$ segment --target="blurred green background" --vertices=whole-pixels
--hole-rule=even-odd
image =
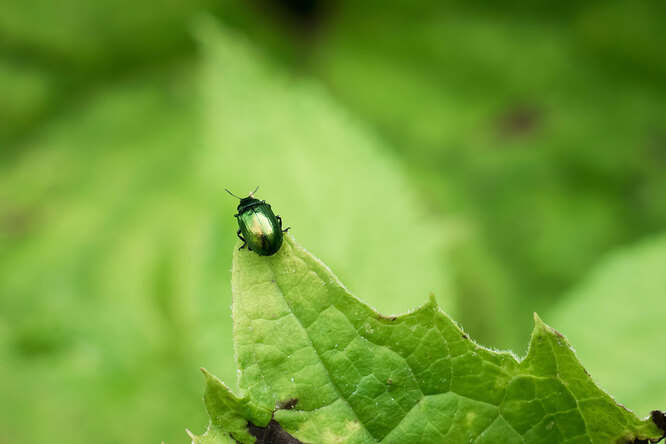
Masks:
[[[235,240],[235,201],[223,189],[244,195],[260,184],[258,196],[270,202],[299,242],[326,263],[353,292],[387,314],[407,311],[426,301],[429,292],[481,344],[525,354],[534,312],[569,337],[582,361],[601,386],[642,417],[655,408],[666,409],[666,359],[663,354],[666,299],[666,4],[662,1],[615,1],[503,2],[255,0],[251,1],[0,1],[0,443],[105,443],[188,442],[185,426],[200,434],[208,422],[202,403],[203,379],[196,368],[203,366],[235,388],[230,311],[230,267]]]

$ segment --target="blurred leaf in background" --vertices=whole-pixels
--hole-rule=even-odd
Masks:
[[[235,371],[231,344],[229,271],[235,236],[235,201],[222,188],[242,194],[261,184],[260,197],[270,202],[301,242],[310,246],[351,288],[383,312],[404,312],[435,290],[441,307],[463,321],[464,328],[486,345],[524,351],[535,309],[546,319],[580,319],[575,300],[592,300],[596,290],[572,291],[600,259],[621,246],[643,241],[647,252],[666,227],[666,169],[665,8],[662,1],[589,1],[534,4],[518,0],[505,3],[418,2],[277,1],[122,2],[69,0],[59,3],[0,0],[0,360],[0,442],[45,442],[56,436],[66,442],[185,442],[184,426],[204,428],[199,365],[232,382]],[[589,358],[602,383],[635,409],[663,408],[655,391],[630,398],[627,387],[611,382],[626,375],[608,354]],[[552,323],[577,345],[589,326]],[[656,276],[635,287],[646,298],[665,294]],[[634,305],[619,289],[611,304],[619,313]],[[634,343],[627,338],[615,356],[633,356]],[[650,363],[658,376],[666,371],[659,360]],[[635,311],[636,320],[650,315],[647,307]],[[217,28],[215,16],[228,25]]]
[[[257,195],[268,200],[295,236],[308,242],[343,276],[348,277],[351,291],[366,294],[371,303],[391,313],[401,312],[417,306],[424,296],[433,291],[450,306],[454,306],[447,287],[443,252],[447,241],[443,223],[419,205],[401,166],[379,138],[367,131],[332,100],[318,84],[295,76],[287,76],[253,51],[248,43],[227,31],[220,32],[212,20],[203,20],[198,29],[204,63],[201,78],[205,125],[206,146],[202,153],[202,168],[207,179],[205,188],[216,195],[210,202],[228,201],[222,181],[238,194],[246,195],[257,184],[263,186]]]
[[[460,243],[454,258],[463,324],[476,338],[496,346],[525,350],[518,340],[529,332],[529,312],[549,310],[561,294],[609,249],[666,226],[666,200],[656,197],[663,194],[666,165],[666,91],[663,85],[665,50],[659,43],[666,38],[666,18],[662,2],[611,3],[579,2],[535,9],[528,2],[511,2],[509,8],[469,6],[459,3],[424,2],[417,5],[395,1],[379,7],[365,3],[348,2],[322,37],[313,57],[314,69],[340,97],[390,138],[398,153],[421,183],[434,210],[463,219],[469,237]],[[481,318],[477,307],[488,300],[496,300],[502,316]],[[496,323],[510,321],[514,328]]]
[[[30,131],[33,126],[55,114],[74,99],[93,90],[100,84],[122,75],[166,63],[192,51],[194,46],[189,36],[188,25],[192,13],[213,3],[207,0],[155,2],[109,1],[88,2],[81,0],[23,2],[11,0],[0,0],[0,50],[2,55],[0,97],[1,112],[0,143],[6,150],[13,146],[4,144]]]
[[[169,415],[168,406],[180,406],[170,414],[196,417],[199,378],[192,373],[191,364],[196,359],[200,333],[196,328],[212,306],[221,309],[227,304],[203,289],[202,271],[213,249],[208,238],[218,229],[211,218],[202,218],[201,209],[187,199],[191,194],[190,147],[198,141],[194,130],[191,70],[187,65],[171,71],[128,80],[90,98],[80,108],[57,117],[17,149],[21,153],[11,165],[2,165],[0,200],[2,221],[0,273],[2,344],[2,402],[3,442],[48,442],[55,436],[68,442],[144,442],[182,434],[182,426]]]

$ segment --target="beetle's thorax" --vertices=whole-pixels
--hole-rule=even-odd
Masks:
[[[255,198],[251,195],[247,197],[242,199],[241,199],[239,204],[237,208],[238,214],[242,214],[243,212],[256,206],[262,204],[263,201],[260,200]]]

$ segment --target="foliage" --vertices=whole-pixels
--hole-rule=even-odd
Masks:
[[[69,443],[184,441],[183,424],[201,431],[207,419],[198,406],[199,380],[192,368],[203,365],[226,381],[233,381],[228,252],[234,241],[234,200],[222,192],[225,186],[240,194],[261,185],[260,192],[308,247],[331,266],[345,283],[381,312],[403,312],[421,303],[423,295],[435,290],[440,303],[481,343],[524,352],[532,310],[566,328],[604,386],[643,415],[651,408],[663,408],[663,398],[654,387],[666,368],[653,354],[662,332],[635,327],[660,311],[642,301],[665,298],[656,272],[636,282],[626,270],[621,282],[586,274],[612,252],[639,243],[647,252],[666,226],[664,131],[664,3],[656,0],[560,2],[535,6],[523,0],[495,3],[388,1],[378,5],[345,1],[236,1],[146,2],[65,0],[61,2],[0,0],[0,382],[0,441],[38,443],[58,438]],[[618,345],[615,353],[594,354],[607,338]],[[659,255],[636,252],[641,263],[662,263]],[[590,308],[577,298],[603,305],[598,316],[585,316]],[[647,355],[650,363],[637,378],[627,377]],[[617,283],[617,292],[595,280]],[[600,313],[615,317],[611,325]]]
[[[664,344],[664,320],[666,316],[666,301],[663,291],[666,286],[666,275],[663,270],[666,263],[666,237],[660,236],[646,240],[640,245],[620,252],[610,257],[597,267],[587,280],[573,290],[552,315],[553,321],[565,331],[576,347],[577,353],[597,380],[624,405],[641,415],[646,414],[655,407],[663,409],[666,405],[666,386],[663,382],[663,369],[659,364]]]
[[[184,425],[203,429],[205,418],[199,407],[199,380],[192,368],[202,364],[231,380],[236,366],[228,357],[232,351],[231,320],[225,313],[229,304],[229,251],[235,239],[234,200],[223,191],[225,186],[242,193],[261,183],[260,196],[268,199],[287,224],[308,220],[294,228],[348,277],[352,287],[371,293],[382,309],[398,311],[411,304],[400,295],[411,285],[424,295],[433,288],[445,295],[446,279],[436,241],[426,230],[402,237],[412,230],[413,217],[423,217],[422,228],[434,227],[415,201],[405,177],[382,143],[313,84],[283,77],[291,92],[269,97],[282,89],[272,65],[266,66],[246,44],[202,21],[199,33],[203,53],[198,64],[186,58],[164,72],[147,72],[99,92],[50,122],[12,151],[22,154],[0,168],[0,322],[1,384],[3,435],[8,441],[45,442],[56,432],[66,442],[135,442],[184,440]],[[363,189],[390,216],[391,224],[368,224]],[[284,162],[296,162],[311,174],[307,188],[283,174]],[[279,100],[282,115],[292,127],[309,118],[313,125],[301,131],[280,131],[273,99]],[[268,133],[258,137],[233,131],[245,122],[262,122]],[[99,414],[79,427],[61,431],[60,424],[76,421],[94,408]],[[421,283],[396,283],[388,277],[401,273]],[[400,255],[410,248],[419,259]],[[362,160],[355,169],[348,167],[352,159]],[[39,419],[41,427],[30,427]]]
[[[444,214],[456,213],[469,228],[455,252],[454,270],[461,307],[460,319],[475,336],[496,346],[522,349],[531,311],[548,311],[574,282],[583,277],[595,261],[615,247],[666,227],[666,201],[655,197],[666,192],[664,142],[666,92],[661,84],[636,79],[664,77],[663,59],[651,46],[665,38],[666,15],[646,12],[664,10],[661,4],[607,2],[591,5],[581,4],[562,5],[560,13],[572,16],[565,26],[552,26],[551,18],[521,15],[528,9],[468,11],[452,15],[450,5],[423,4],[408,8],[410,13],[396,14],[391,10],[359,5],[339,19],[313,54],[313,68],[342,100],[388,135],[400,157],[417,174],[434,207]],[[501,316],[478,307],[492,300]],[[615,45],[614,64],[608,59],[609,50],[596,45]],[[626,47],[634,48],[633,57],[620,56]],[[634,31],[635,22],[641,23],[641,31]]]
[[[565,338],[537,318],[527,357],[519,361],[510,353],[487,350],[474,342],[437,307],[434,299],[407,315],[385,317],[351,295],[328,269],[287,236],[280,252],[267,258],[246,250],[235,252],[232,276],[234,340],[242,399],[237,398],[220,381],[206,373],[206,405],[214,432],[225,431],[217,442],[226,442],[228,435],[243,443],[255,442],[254,427],[268,427],[272,419],[284,430],[302,442],[489,442],[632,442],[636,440],[659,440],[665,433],[650,419],[640,421],[630,412],[615,403],[609,395],[598,388],[577,360]],[[194,438],[195,443],[206,442],[209,438]]]

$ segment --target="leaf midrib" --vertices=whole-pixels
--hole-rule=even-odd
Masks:
[[[322,358],[321,354],[315,345],[306,328],[301,320],[293,310],[285,295],[285,293],[278,282],[277,276],[272,266],[270,269],[276,285],[282,297],[290,312],[296,320],[301,328],[304,332],[318,359],[325,371],[327,377],[338,396],[339,399],[342,399],[353,413],[359,423],[368,435],[373,438],[375,442],[380,442],[380,440],[370,432],[357,413],[351,404],[342,394],[338,386],[332,377],[331,377],[329,369]],[[299,284],[306,277],[307,273],[300,279]],[[313,269],[312,271],[321,279],[321,278]],[[298,257],[295,254],[294,257]],[[299,257],[298,259],[302,261]]]

